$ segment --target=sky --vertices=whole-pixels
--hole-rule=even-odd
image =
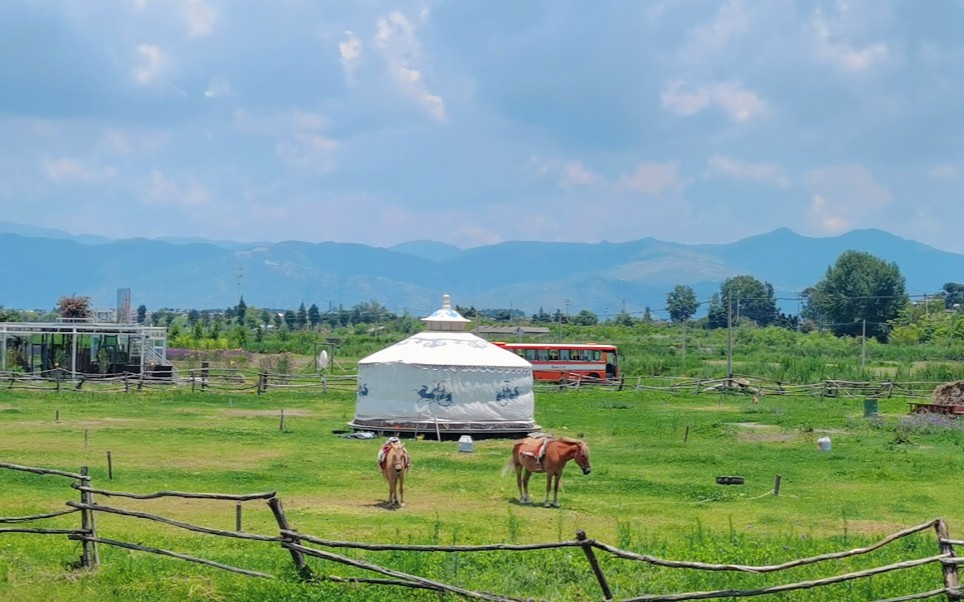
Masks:
[[[727,243],[784,226],[809,237],[833,236],[859,228],[877,228],[949,251],[964,252],[964,0],[738,1],[419,0],[338,2],[307,0],[6,0],[0,4],[0,207],[4,221],[116,238],[201,237],[215,240],[345,242],[384,246],[425,238],[467,248],[507,241],[620,242],[650,237],[679,243]]]

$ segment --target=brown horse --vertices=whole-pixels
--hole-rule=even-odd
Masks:
[[[541,448],[543,442],[536,438],[531,437],[516,443],[513,447],[512,459],[509,465],[515,469],[520,496],[519,501],[522,505],[532,503],[528,490],[528,483],[532,473],[547,473],[545,507],[559,507],[558,492],[564,466],[573,459],[586,475],[591,472],[588,445],[582,440],[569,438],[549,439],[545,444],[541,458],[536,458],[530,450]],[[553,489],[553,503],[549,502],[550,489]]]
[[[404,507],[404,474],[409,469],[410,461],[408,453],[403,444],[397,437],[390,437],[380,450],[378,457],[378,465],[389,486],[389,497],[387,503],[389,507]]]

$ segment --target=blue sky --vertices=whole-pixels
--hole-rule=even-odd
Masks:
[[[879,228],[953,252],[964,248],[964,0],[902,1],[673,1],[613,2],[482,0],[361,2],[182,0],[6,1],[0,4],[0,204],[6,221],[116,238],[177,236],[246,241],[335,241],[384,246],[426,238],[465,248],[511,240],[615,242],[651,237],[682,243],[729,242],[784,226],[807,236],[832,236],[857,228]]]

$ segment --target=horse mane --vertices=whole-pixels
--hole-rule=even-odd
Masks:
[[[560,437],[555,439],[555,440],[567,443],[573,443],[582,444],[585,442],[580,439],[573,438],[569,437]]]

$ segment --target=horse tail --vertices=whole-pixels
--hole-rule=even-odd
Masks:
[[[515,471],[518,465],[517,452],[517,447],[513,447],[512,454],[508,462],[503,468],[501,472],[501,476],[503,477],[511,472]]]

